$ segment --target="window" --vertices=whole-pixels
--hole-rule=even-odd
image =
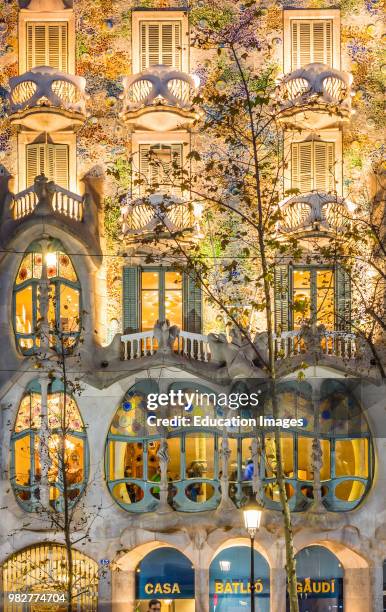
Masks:
[[[182,58],[181,37],[182,23],[179,21],[142,21],[140,24],[140,67],[141,71],[146,69],[154,65],[165,65],[181,70]]]
[[[41,507],[41,478],[43,468],[48,469],[49,494],[50,504],[58,510],[61,508],[64,482],[66,477],[67,496],[72,504],[76,502],[84,488],[87,480],[88,466],[88,453],[85,428],[76,403],[72,397],[64,393],[62,382],[55,380],[50,384],[48,397],[47,425],[49,433],[46,444],[42,443],[41,387],[37,381],[30,383],[27,392],[21,401],[11,439],[11,473],[12,485],[19,503],[28,511],[38,511]],[[64,442],[64,456],[60,453]]]
[[[65,253],[60,243],[52,241],[48,251],[44,251],[40,243],[33,243],[23,258],[19,268],[14,287],[14,328],[18,345],[22,352],[30,355],[40,344],[38,324],[40,317],[40,295],[41,279],[47,274],[50,290],[49,298],[48,315],[50,330],[50,341],[53,346],[62,339],[64,346],[68,349],[73,346],[80,333],[80,320],[81,306],[80,285],[70,258]],[[60,330],[61,336],[60,340],[55,336]]]
[[[35,545],[13,554],[3,565],[2,585],[4,594],[4,612],[14,612],[16,608],[22,607],[9,600],[7,594],[17,592],[25,594],[42,594],[42,600],[47,592],[62,595],[66,590],[65,578],[68,573],[68,560],[65,547],[59,544],[48,543]],[[73,594],[72,598],[74,609],[96,612],[97,608],[98,586],[98,563],[73,548],[72,552],[73,562]],[[64,609],[58,604],[52,606],[45,604],[43,609],[59,611]],[[36,611],[43,608],[32,605],[28,609]]]
[[[69,147],[65,144],[56,144],[42,143],[40,144],[30,144],[26,145],[26,169],[27,187],[33,185],[35,177],[43,173],[49,180],[66,189],[69,187]]]
[[[292,270],[292,292],[293,314],[293,329],[299,329],[304,320],[311,320],[325,325],[327,329],[334,330],[335,318],[335,284],[334,271],[330,269],[304,268],[297,268]]]
[[[26,66],[28,71],[35,67],[42,66],[48,66],[63,72],[68,72],[68,25],[66,22],[58,23],[37,23],[27,22],[26,27],[27,42],[26,49]]]
[[[171,325],[176,325],[183,329],[196,333],[201,333],[202,317],[202,295],[201,288],[189,275],[167,268],[157,268],[125,267],[123,271],[123,307],[124,333],[130,333],[141,330],[152,330],[156,321],[170,320]]]
[[[297,189],[302,193],[306,193],[314,190],[326,192],[330,192],[335,190],[335,178],[334,174],[335,154],[335,147],[333,142],[311,141],[292,143],[291,150],[291,175],[292,189]]]
[[[333,28],[331,20],[318,20],[314,19],[309,21],[301,20],[291,20],[291,45],[292,71],[312,63],[320,63],[332,66],[332,34]]]
[[[220,498],[222,429],[213,427],[169,427],[166,431],[147,424],[147,394],[159,392],[156,380],[148,379],[139,382],[127,392],[112,421],[106,444],[106,471],[108,486],[113,497],[122,507],[131,512],[148,512],[156,509],[160,494],[160,454],[162,437],[166,438],[169,461],[167,465],[168,502],[174,509],[191,512],[216,508]],[[334,382],[334,388],[323,387],[319,411],[319,427],[318,436],[321,445],[322,463],[320,474],[322,501],[329,511],[343,511],[355,508],[363,499],[370,487],[373,471],[373,454],[370,432],[359,405],[354,400],[347,385]],[[303,430],[287,430],[281,441],[286,490],[291,510],[303,511],[310,506],[314,497],[314,467],[312,459],[314,435],[314,408],[311,389],[307,384],[300,384],[296,390],[290,385],[284,385],[279,389],[280,418],[304,418]],[[276,442],[272,431],[266,430],[253,434],[253,426],[228,428],[228,447],[230,451],[228,465],[229,494],[236,507],[244,506],[253,496],[253,479],[256,459],[252,457],[253,435],[258,436],[258,455],[259,477],[263,502],[267,508],[280,510],[280,501],[275,472]],[[234,416],[233,412],[216,406],[212,398],[207,402],[194,403],[189,416],[208,416],[210,420],[220,416]],[[205,386],[181,381],[170,386],[174,391],[212,393]],[[158,407],[157,417],[187,416],[182,406]],[[263,396],[261,405],[266,416],[273,413],[269,398]],[[242,417],[248,419],[256,415],[249,409],[243,411]]]
[[[141,273],[141,325],[142,331],[153,329],[155,321],[168,319],[174,325],[178,325],[181,329],[183,316],[182,309],[182,295],[183,291],[182,282],[182,272],[162,270],[143,270]]]
[[[178,186],[179,180],[179,175],[182,168],[183,144],[141,144],[139,148],[139,192],[144,193],[149,191],[164,192],[173,195],[179,195],[182,189]]]

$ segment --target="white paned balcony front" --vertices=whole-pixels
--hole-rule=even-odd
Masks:
[[[13,124],[36,131],[42,131],[51,132],[74,128],[83,124],[86,117],[86,97],[85,90],[86,80],[82,77],[68,74],[47,66],[39,66],[23,74],[10,79],[9,112],[10,119]]]
[[[198,86],[198,78],[166,65],[153,65],[140,73],[123,79],[124,86],[122,116],[126,122],[136,128],[163,132],[191,126],[198,116],[192,105],[194,94]]]

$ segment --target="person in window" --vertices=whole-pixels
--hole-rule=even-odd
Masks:
[[[244,481],[251,481],[253,477],[254,471],[254,467],[252,458],[247,461],[247,464],[244,471],[243,478]]]
[[[158,600],[150,600],[148,610],[148,612],[160,612],[161,610],[161,602]]]

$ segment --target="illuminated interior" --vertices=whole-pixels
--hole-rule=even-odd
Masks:
[[[334,271],[326,269],[300,269],[298,268],[293,270],[292,281],[293,323],[294,329],[299,329],[304,320],[309,320],[314,321],[318,324],[324,324],[328,330],[334,329],[335,317],[335,298]]]
[[[41,334],[39,327],[40,314],[39,310],[40,282],[45,271],[49,282],[49,293],[48,320],[50,328],[50,344],[58,343],[58,333],[65,349],[73,345],[80,332],[80,314],[81,310],[80,297],[80,285],[70,258],[60,249],[59,245],[53,245],[54,250],[49,250],[43,258],[42,249],[39,243],[34,243],[30,248],[29,252],[25,254],[19,268],[14,287],[14,328],[18,344],[23,353],[29,353],[40,344]]]
[[[195,511],[205,509],[210,504],[218,505],[220,495],[222,430],[201,431],[169,427],[164,433],[146,423],[146,391],[143,385],[140,390],[134,387],[127,393],[112,422],[107,442],[106,467],[109,489],[118,503],[128,510],[138,511],[153,507],[160,494],[159,482],[161,478],[159,454],[162,436],[167,438],[169,461],[167,465],[168,501],[176,510]],[[368,490],[373,472],[371,439],[365,420],[355,414],[349,398],[342,393],[335,392],[322,401],[320,411],[320,444],[323,464],[320,469],[321,494],[326,508],[337,511],[356,507]],[[311,399],[290,391],[281,393],[280,403],[285,417],[304,418],[306,425],[302,432],[289,430],[281,436],[281,449],[287,493],[292,511],[299,511],[309,507],[314,497],[314,468],[312,460],[314,435],[314,417]],[[229,494],[236,506],[243,506],[253,495],[254,465],[252,451],[253,438],[250,430],[228,432],[229,459],[228,464]],[[276,479],[276,445],[274,433],[265,430],[258,434],[260,480],[267,506],[274,509],[281,507]],[[213,405],[193,407],[193,414],[215,414],[216,409]],[[178,415],[178,407],[168,406],[162,416]]]
[[[59,383],[55,380],[48,395],[47,416],[48,437],[46,442],[42,442],[42,413],[40,389],[38,383],[32,383],[20,404],[11,441],[11,452],[12,482],[17,499],[26,510],[34,511],[40,507],[40,485],[42,477],[42,466],[41,457],[48,454],[48,458],[43,466],[47,471],[50,494],[50,503],[57,508],[66,487],[68,500],[73,502],[78,499],[85,485],[88,469],[88,455],[85,429],[76,402],[72,397],[66,396],[60,388]]]
[[[183,289],[182,274],[176,271],[158,270],[144,270],[141,274],[141,319],[143,331],[152,330],[157,320],[169,320],[171,324],[176,325],[182,328],[183,321],[182,306]]]
[[[57,544],[42,544],[27,548],[11,556],[2,567],[3,593],[55,593],[62,594],[68,577],[67,560],[65,547]],[[75,610],[86,610],[90,612],[96,612],[97,608],[98,588],[98,566],[96,562],[73,548],[72,552],[73,566],[73,605]],[[20,605],[10,602],[8,597],[4,597],[4,612],[14,612],[21,609]],[[46,603],[43,608],[52,612],[61,612],[67,610],[67,605],[62,603],[48,605]]]

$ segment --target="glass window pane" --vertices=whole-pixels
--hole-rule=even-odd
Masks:
[[[168,289],[181,290],[182,288],[182,276],[181,272],[173,271],[169,271],[171,272],[165,272],[165,288]]]
[[[214,478],[214,440],[213,436],[202,435],[190,435],[186,436],[186,478]]]
[[[368,477],[368,439],[353,439],[351,440],[336,440],[335,445],[335,474],[337,477],[344,476],[356,476],[365,478]]]
[[[154,271],[148,272],[142,272],[141,278],[141,282],[142,290],[146,290],[157,289],[159,288],[159,273]]]
[[[32,286],[28,286],[20,291],[16,292],[15,300],[16,304],[15,320],[16,332],[18,333],[27,334],[34,333],[33,310],[33,297]]]
[[[165,316],[173,325],[177,325],[182,329],[182,291],[165,291]]]
[[[349,480],[339,483],[335,488],[335,496],[339,499],[344,501],[353,502],[359,500],[364,495],[365,491],[365,484],[359,481]]]
[[[71,281],[77,281],[77,277],[74,268],[70,259],[66,254],[62,252],[58,252],[59,275],[61,277]]]
[[[167,440],[168,444],[168,450],[170,458],[170,461],[168,465],[168,478],[173,481],[180,480],[180,472],[181,468],[180,464],[181,450],[181,441],[179,437],[174,437]]]
[[[78,290],[63,284],[61,284],[59,288],[60,294],[60,329],[64,332],[78,332],[80,323],[79,318],[79,292]]]
[[[156,291],[142,291],[141,318],[143,331],[152,330],[156,321],[159,317],[159,294],[158,290]]]
[[[298,478],[301,480],[313,480],[314,476],[312,466],[312,448],[313,438],[309,437],[298,437]],[[322,455],[322,465],[320,475],[321,480],[328,480],[330,477],[330,442],[327,440],[320,440]]]
[[[32,253],[27,253],[24,257],[20,266],[16,280],[16,284],[19,284],[33,277],[32,262]]]
[[[293,436],[285,436],[281,435],[280,437],[282,458],[284,473],[285,477],[290,478],[294,477],[293,445]],[[272,435],[266,435],[264,439],[265,459],[266,466],[265,467],[266,477],[270,478],[274,477],[276,466],[276,446],[275,437]]]
[[[333,329],[335,316],[334,299],[334,273],[330,270],[317,270],[317,321],[324,324],[328,329]]]
[[[295,270],[293,273],[293,302],[294,312],[293,316],[294,322],[294,328],[296,329],[300,326],[303,319],[309,319],[311,315],[311,272],[308,270]]]
[[[17,484],[26,486],[31,484],[30,464],[31,456],[31,450],[30,446],[31,440],[30,435],[27,435],[15,441],[15,479]]]
[[[143,444],[140,442],[132,442],[128,443],[119,441],[110,441],[109,449],[110,453],[109,461],[110,461],[109,467],[110,469],[109,476],[110,480],[116,480],[124,478],[133,479],[143,479]]]

